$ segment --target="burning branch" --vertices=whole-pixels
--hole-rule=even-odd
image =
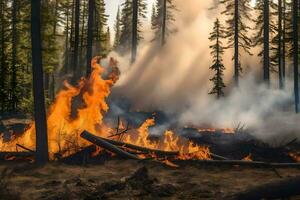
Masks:
[[[141,160],[140,158],[135,155],[134,155],[123,150],[108,142],[103,139],[103,138],[95,136],[92,134],[86,131],[84,131],[80,136],[84,139],[96,145],[105,149],[122,157],[137,160]]]

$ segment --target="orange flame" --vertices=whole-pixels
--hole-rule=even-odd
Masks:
[[[241,160],[245,161],[253,161],[252,156],[252,154],[250,154],[248,155]]]
[[[119,71],[116,66],[117,62],[111,58],[110,62],[111,72],[108,80],[104,80],[101,75],[104,73],[105,69],[97,63],[99,56],[92,59],[92,67],[93,71],[88,79],[82,78],[76,87],[72,86],[66,80],[64,83],[64,88],[58,93],[54,102],[49,109],[47,118],[48,132],[48,138],[49,152],[52,159],[54,159],[54,155],[58,153],[62,156],[68,156],[91,144],[78,136],[82,131],[86,130],[98,136],[107,137],[112,134],[113,129],[103,123],[104,114],[108,111],[109,107],[106,100],[110,93],[110,89],[118,79],[119,75]],[[189,159],[210,159],[210,152],[208,147],[199,146],[185,139],[178,137],[171,131],[166,131],[160,141],[151,141],[149,138],[149,127],[155,125],[154,119],[148,119],[137,129],[125,135],[122,140],[126,142],[140,146],[168,151],[179,151],[179,158],[184,160]],[[35,144],[35,125],[33,121],[29,128],[25,131],[23,135],[14,139],[7,143],[0,139],[0,151],[13,151],[17,143],[34,150]],[[97,148],[97,152],[92,155],[96,155],[101,149]],[[74,109],[77,113],[73,113]]]

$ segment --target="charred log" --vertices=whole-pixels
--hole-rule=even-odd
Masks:
[[[142,160],[140,158],[133,154],[131,154],[125,151],[111,143],[110,143],[102,138],[100,137],[98,137],[86,131],[84,131],[80,136],[84,139],[96,145],[105,149],[122,157],[125,158],[138,160]]]
[[[33,157],[35,156],[35,152],[0,152],[0,160],[9,160],[11,158],[24,158]]]
[[[162,156],[178,156],[179,154],[179,152],[177,151],[165,151],[161,150],[153,149],[148,148],[135,145],[127,143],[126,143],[119,141],[112,140],[104,138],[101,138],[104,140],[114,145],[123,147],[131,149],[142,152],[146,154],[154,154]]]

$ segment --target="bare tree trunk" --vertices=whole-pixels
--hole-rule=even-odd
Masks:
[[[49,97],[52,101],[54,99],[55,93],[55,71],[56,73],[55,69],[51,74],[51,80],[49,80],[50,84],[49,93]],[[53,32],[54,41],[56,44],[56,39],[57,25],[58,9],[58,0],[55,0],[54,17]]]
[[[163,11],[162,26],[162,34],[161,43],[162,47],[164,45],[166,41],[165,42],[166,34],[166,29],[167,13],[167,0],[163,0]]]
[[[4,9],[4,3],[2,0],[0,6],[0,12],[1,22],[0,27],[1,25],[1,63],[0,61],[1,67],[1,71],[0,88],[1,86],[0,93],[1,109],[2,113],[4,111],[6,95],[5,94],[4,87],[5,89],[6,74],[5,57],[5,38],[4,33],[5,35],[4,22],[4,15],[3,17]]]
[[[283,45],[282,36],[282,0],[278,0],[278,66],[279,84],[279,88],[282,89],[284,88],[283,79],[283,72],[282,68],[283,64],[282,53],[283,55],[282,48],[282,43]]]
[[[297,114],[299,111],[299,77],[298,64],[299,48],[298,39],[299,41],[298,35],[299,37],[298,30],[298,8],[299,4],[298,0],[293,0],[293,47],[294,73],[294,84],[295,102],[295,110]]]
[[[138,0],[133,0],[132,5],[132,36],[132,52],[131,63],[134,63],[136,59],[137,53],[137,42],[138,38],[137,37],[138,19]]]
[[[283,23],[282,40],[282,69],[283,83],[283,87],[285,87],[286,71],[286,0],[283,0]]]
[[[87,42],[87,55],[86,53],[87,67],[86,75],[87,77],[90,75],[91,71],[91,64],[93,48],[93,39],[94,27],[93,29],[94,23],[94,14],[95,0],[89,0],[88,11],[88,25]]]
[[[235,74],[234,72],[235,83],[237,87],[239,84],[239,72],[240,68],[239,57],[239,0],[235,0],[235,10],[234,19],[235,23],[234,27],[235,31],[234,36],[234,68]]]
[[[47,125],[46,119],[45,104],[44,94],[43,79],[42,53],[41,43],[40,12],[40,8],[41,4],[40,0],[31,0],[31,32],[32,54],[32,61],[33,83],[34,105],[35,128],[36,130],[36,162],[39,164],[44,164],[49,160],[48,153]]]
[[[84,54],[83,56],[84,49],[85,33],[85,24],[86,8],[86,1],[83,1],[83,6],[82,21],[81,32],[80,47],[79,60],[80,70],[83,71],[82,68],[83,67],[84,67],[83,61],[84,59]]]
[[[269,40],[270,36],[269,29],[270,28],[269,21],[269,0],[264,0],[264,48],[263,61],[264,67],[263,65],[264,73],[264,80],[267,85],[270,86],[270,62],[269,45]]]
[[[73,69],[73,83],[76,82],[77,78],[78,78],[80,73],[79,74],[78,67],[78,61],[79,43],[79,33],[80,29],[79,25],[80,21],[80,0],[75,0],[75,27],[74,31],[75,36],[74,41],[74,52],[72,61]]]
[[[69,17],[70,19],[69,12],[69,8],[67,8],[66,19],[66,31],[65,48],[65,55],[64,68],[64,72],[67,73],[69,72],[69,57],[70,53],[69,50],[70,52],[69,45],[69,20],[70,22]],[[69,5],[69,0],[67,1],[67,5]]]
[[[12,70],[11,89],[11,107],[12,111],[15,111],[17,106],[17,96],[16,92],[17,82],[16,78],[17,74],[16,63],[17,56],[16,58],[17,50],[17,32],[16,28],[17,20],[17,0],[13,0],[12,5]]]

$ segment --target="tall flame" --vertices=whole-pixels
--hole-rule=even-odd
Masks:
[[[113,129],[103,123],[104,114],[108,111],[109,107],[105,100],[110,94],[110,89],[118,79],[119,75],[119,71],[115,60],[111,59],[109,65],[112,69],[110,74],[108,80],[104,80],[102,76],[105,71],[105,69],[97,63],[99,56],[92,59],[92,73],[88,79],[82,78],[79,82],[77,86],[72,86],[66,80],[64,83],[64,88],[58,93],[54,102],[50,107],[48,111],[47,121],[48,129],[48,138],[49,152],[52,159],[54,154],[59,153],[63,156],[67,156],[91,144],[78,136],[82,131],[86,130],[98,136],[106,137],[112,134]],[[148,119],[136,130],[125,135],[122,140],[129,143],[154,149],[158,149],[168,151],[180,151],[179,159],[209,159],[210,155],[208,147],[202,147],[194,144],[185,139],[178,137],[171,131],[166,131],[162,139],[158,141],[151,141],[149,138],[149,127],[155,125],[154,119]],[[0,151],[14,151],[17,143],[32,149],[35,147],[35,125],[33,121],[28,129],[20,137],[12,139],[10,142],[5,142],[0,138]]]

